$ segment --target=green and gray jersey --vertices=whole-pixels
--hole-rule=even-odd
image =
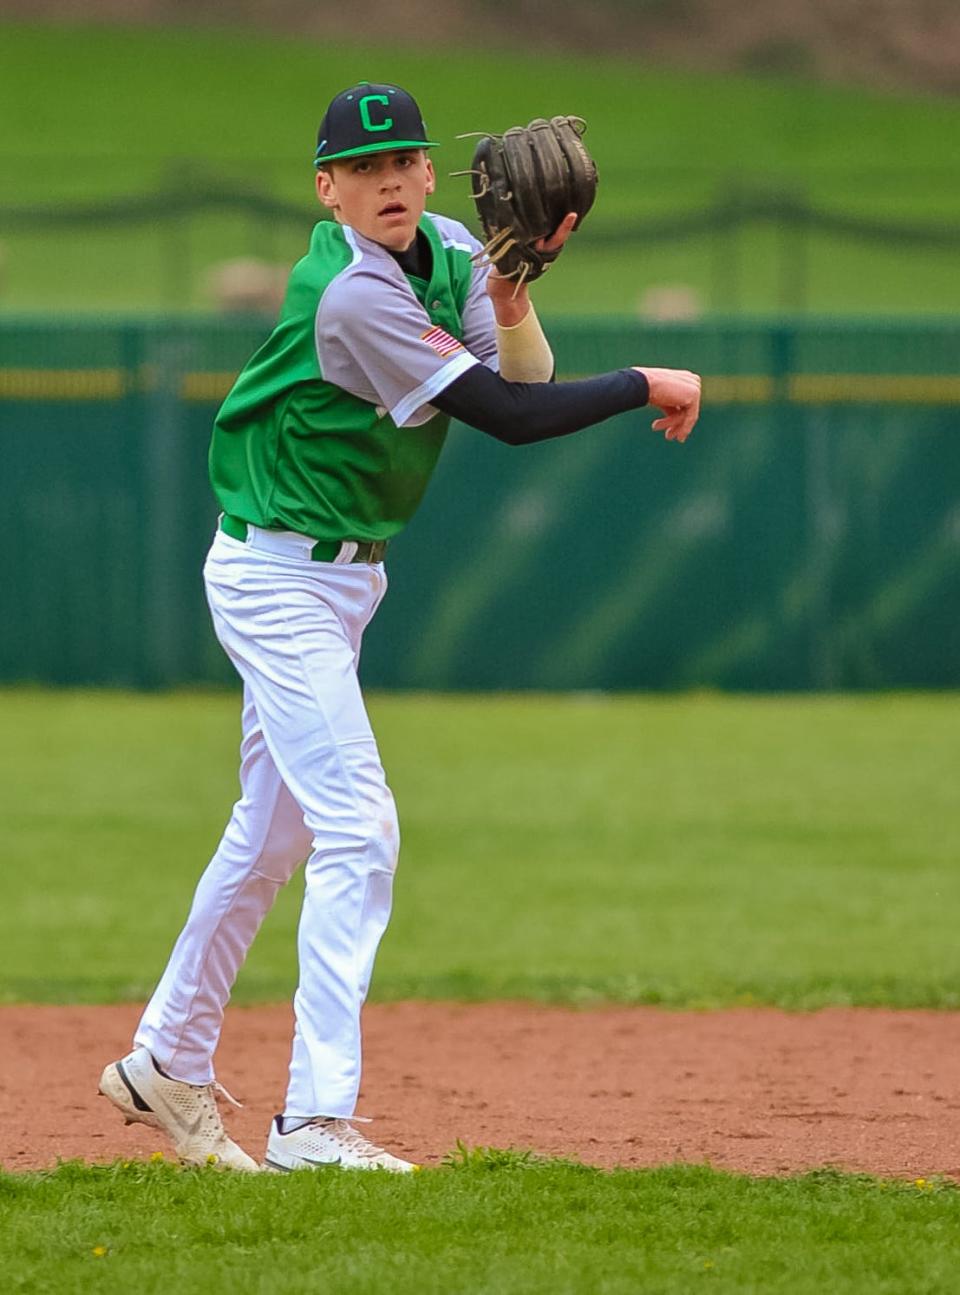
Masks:
[[[308,254],[294,267],[276,328],[242,371],[216,417],[210,453],[210,475],[222,511],[261,527],[294,531],[321,540],[387,540],[401,530],[421,500],[446,436],[448,421],[429,401],[477,362],[497,369],[496,331],[492,307],[484,289],[487,269],[470,261],[481,246],[460,222],[426,213],[419,224],[431,244],[433,267],[429,283],[405,273],[386,249],[347,226],[325,221],[315,226]]]

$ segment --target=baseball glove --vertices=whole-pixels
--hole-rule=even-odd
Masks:
[[[521,283],[539,278],[560,253],[536,249],[535,242],[554,233],[568,213],[577,212],[577,230],[594,202],[598,179],[596,165],[581,142],[586,123],[579,117],[558,116],[549,120],[535,119],[527,126],[508,129],[503,135],[482,135],[478,140],[470,171],[458,172],[479,178],[472,194],[487,241],[481,254],[494,264],[501,275]]]

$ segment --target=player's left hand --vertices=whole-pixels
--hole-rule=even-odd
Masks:
[[[559,252],[567,241],[577,222],[578,218],[576,211],[566,215],[554,233],[547,238],[542,238],[535,241],[534,246],[538,251]],[[505,278],[498,270],[495,265],[491,264],[488,277],[488,292],[491,282],[510,286],[511,293],[516,286],[516,278]],[[522,288],[527,288],[525,283]]]
[[[528,308],[527,284],[522,284],[518,290],[516,278],[506,278],[499,273],[495,266],[491,264],[486,283],[486,289],[495,306],[499,306],[498,319],[501,324],[517,323],[525,315]],[[576,225],[578,217],[576,211],[567,214],[551,236],[537,240],[534,246],[539,251],[558,252],[562,248]]]

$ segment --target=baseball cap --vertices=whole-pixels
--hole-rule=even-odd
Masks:
[[[396,86],[363,81],[336,95],[327,109],[319,128],[315,164],[319,166],[328,161],[375,152],[407,148],[430,148],[438,145],[426,138],[426,129],[419,108],[411,95]]]

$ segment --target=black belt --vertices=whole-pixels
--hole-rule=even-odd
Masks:
[[[318,540],[314,544],[310,554],[312,561],[334,562],[339,558],[345,543],[356,544],[356,551],[351,557],[342,559],[346,563],[378,563],[382,561],[387,547],[387,541],[332,541]],[[248,523],[231,515],[223,514],[220,519],[219,526],[224,533],[234,539],[245,542],[248,536]]]

